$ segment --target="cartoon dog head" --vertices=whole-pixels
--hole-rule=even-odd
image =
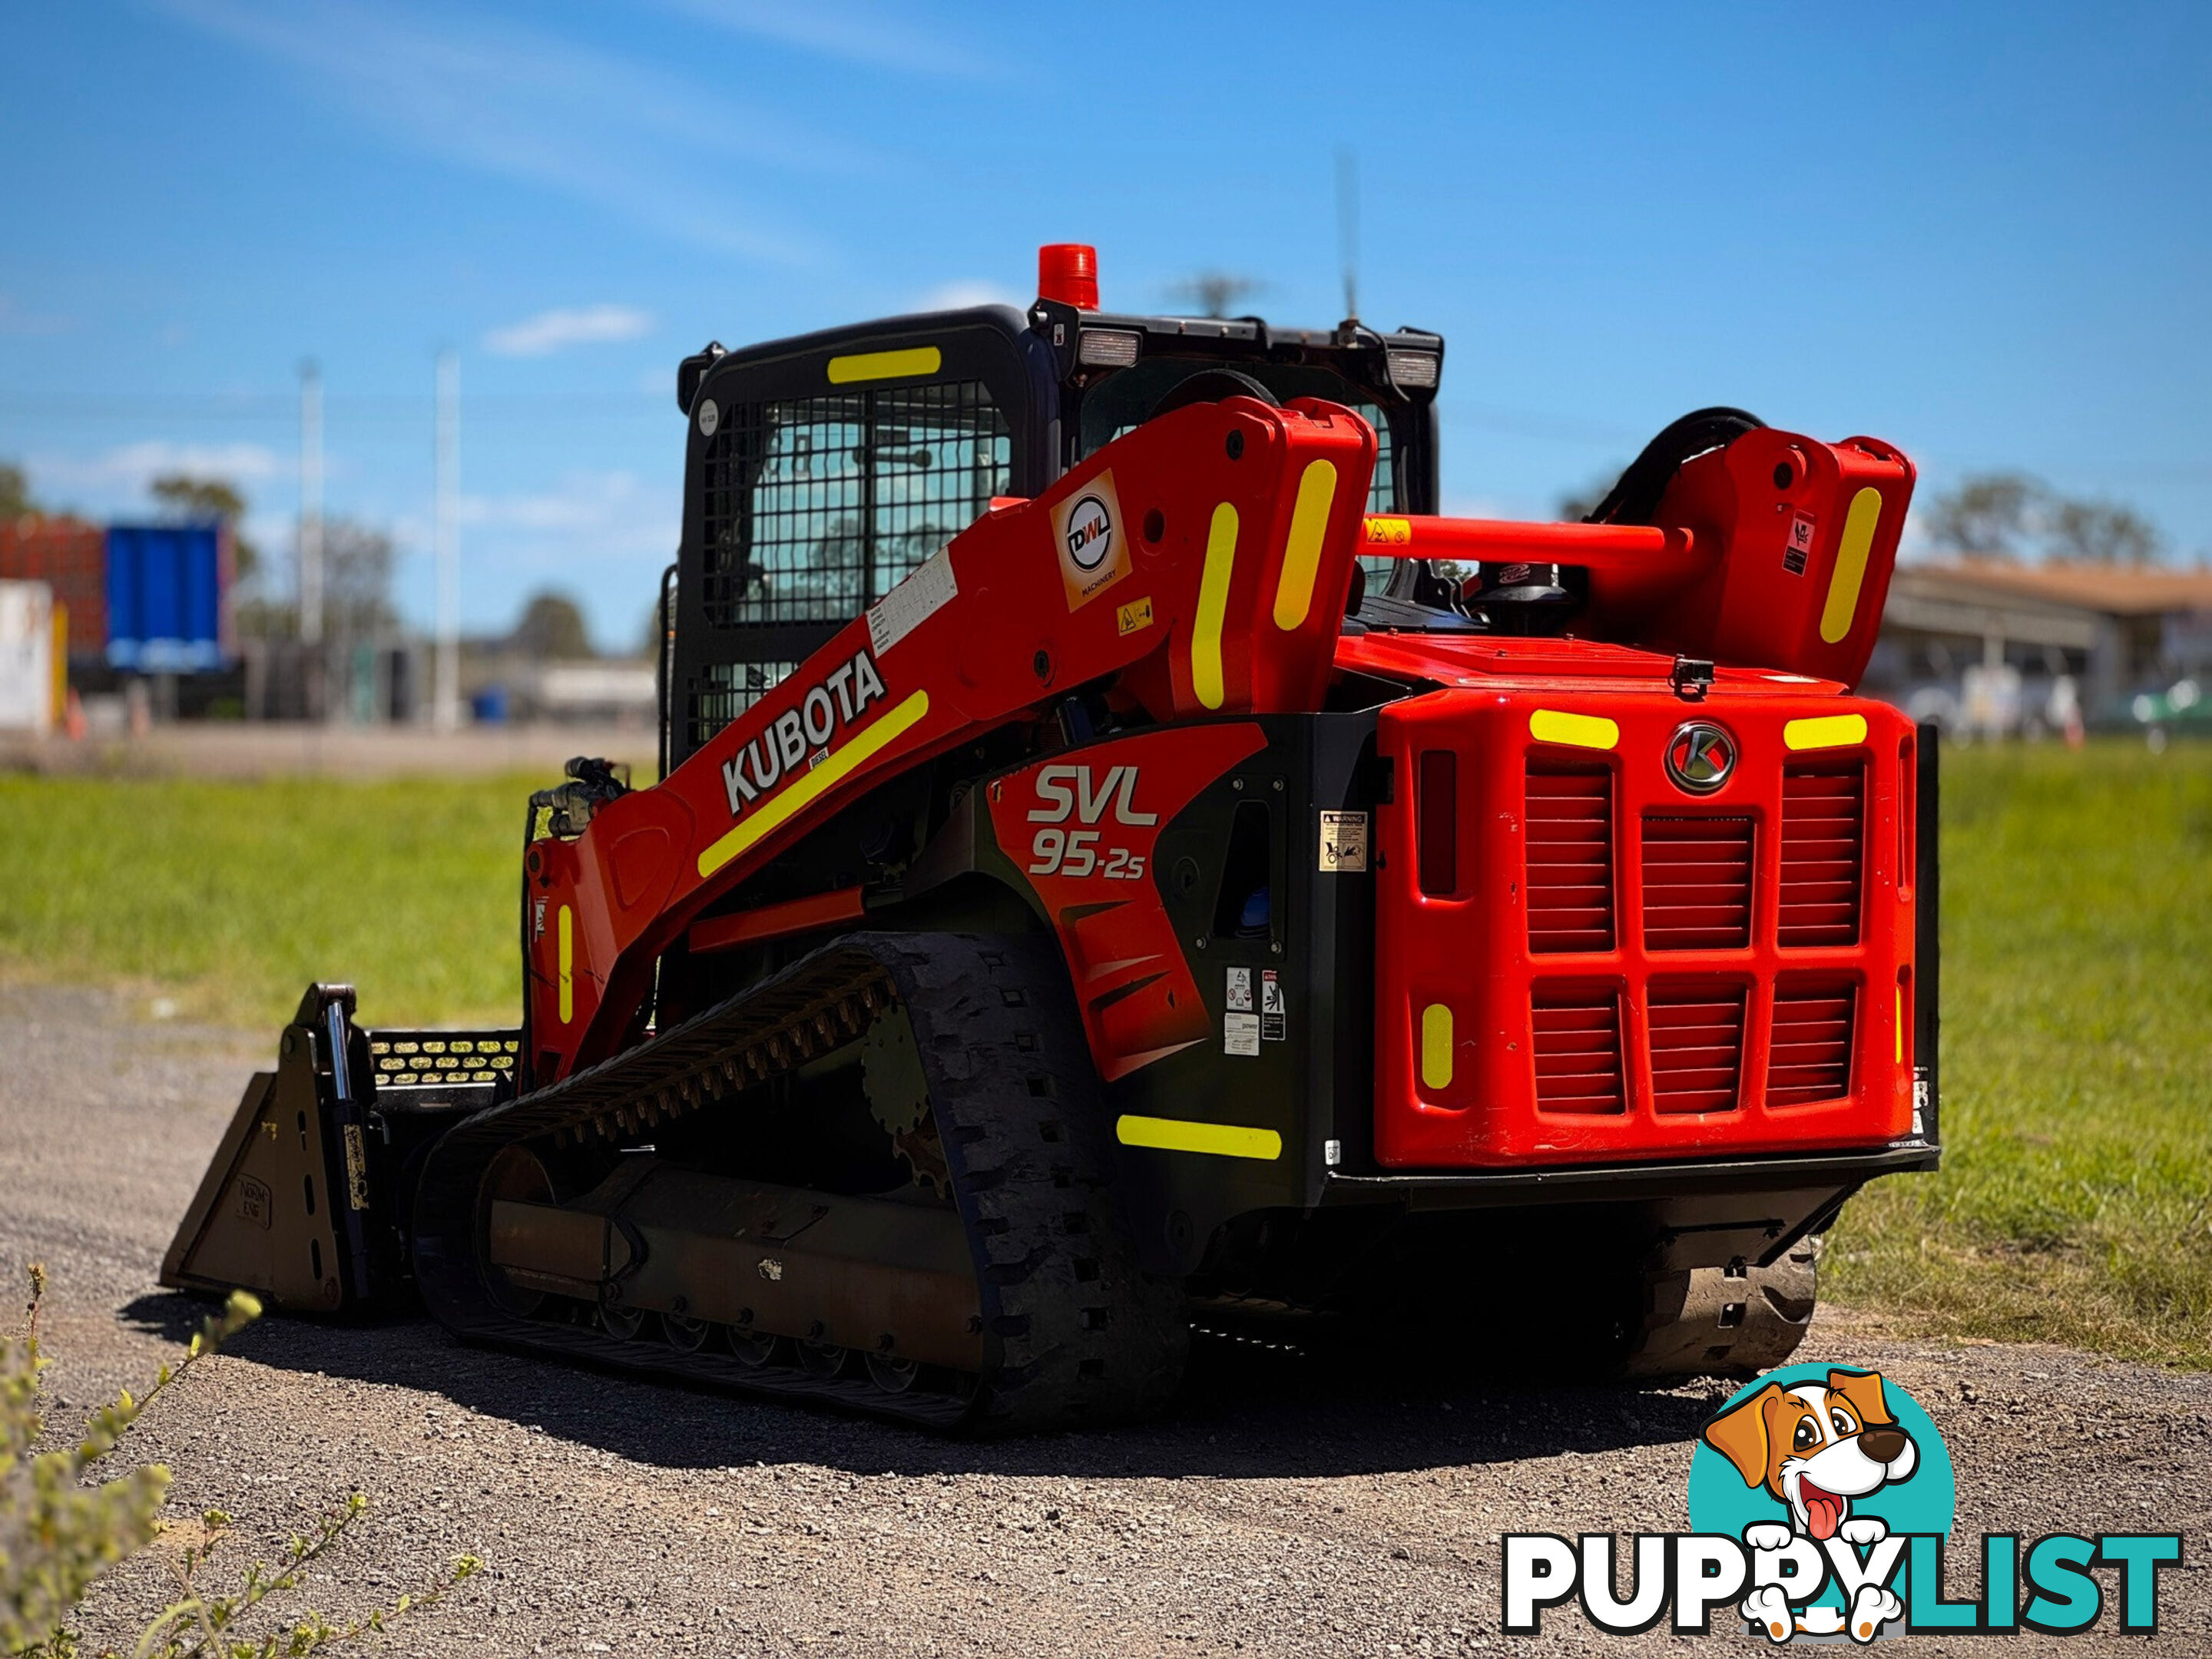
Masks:
[[[1850,1500],[1910,1477],[1918,1462],[1917,1447],[1889,1412],[1880,1374],[1831,1370],[1824,1387],[1808,1381],[1787,1387],[1771,1382],[1711,1420],[1702,1431],[1705,1441],[1729,1459],[1750,1487],[1764,1487],[1785,1504],[1796,1530],[1820,1541],[1834,1536],[1850,1512]]]

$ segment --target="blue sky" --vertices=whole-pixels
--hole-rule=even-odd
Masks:
[[[149,472],[176,464],[230,473],[249,491],[262,544],[288,550],[297,499],[295,369],[313,356],[326,385],[329,508],[388,526],[401,543],[404,607],[428,615],[432,356],[447,344],[462,356],[465,620],[502,627],[538,586],[574,592],[605,644],[635,640],[678,530],[682,446],[672,366],[711,336],[733,344],[962,296],[1028,297],[1039,241],[1096,242],[1109,307],[1174,309],[1176,283],[1208,267],[1265,278],[1250,305],[1281,322],[1327,325],[1340,311],[1332,170],[1340,145],[1360,158],[1362,314],[1446,333],[1445,491],[1457,510],[1541,517],[1688,407],[1731,402],[1816,435],[1881,434],[1921,461],[1923,495],[1971,469],[2014,465],[2147,511],[2181,558],[2212,552],[2212,7],[1566,7],[893,6],[865,0],[496,5],[178,0],[37,5],[15,0],[0,79],[0,456],[25,462],[42,497],[106,515],[135,509]]]

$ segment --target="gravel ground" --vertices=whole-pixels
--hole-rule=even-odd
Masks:
[[[1751,1639],[1602,1637],[1566,1609],[1528,1644],[1498,1633],[1499,1534],[1679,1529],[1692,1439],[1720,1389],[1535,1390],[1501,1383],[1358,1386],[1293,1358],[1212,1355],[1171,1422],[1146,1430],[993,1445],[933,1440],[899,1429],[599,1376],[458,1346],[427,1322],[349,1328],[265,1320],[149,1414],[132,1443],[174,1470],[173,1509],[227,1508],[264,1553],[349,1488],[368,1492],[373,1507],[312,1588],[333,1614],[416,1587],[464,1549],[485,1557],[487,1573],[368,1649],[406,1654],[960,1655],[1453,1654],[1523,1645],[1598,1655]],[[159,1255],[267,1038],[139,1021],[135,1006],[98,994],[0,984],[0,1267],[43,1257],[53,1273],[47,1329],[61,1422],[107,1389],[142,1382],[203,1310],[155,1286]],[[1911,1639],[1926,1652],[2212,1652],[2212,1381],[2050,1348],[1929,1344],[1869,1318],[1821,1315],[1807,1355],[1874,1366],[1905,1385],[1937,1419],[1958,1468],[1960,1533],[2182,1529],[2190,1560],[2166,1579],[2160,1635],[2124,1638],[2107,1622],[2084,1638]],[[87,1606],[87,1633],[112,1640],[161,1595],[153,1560],[117,1572]],[[1968,1551],[1954,1549],[1954,1592],[1977,1581]]]

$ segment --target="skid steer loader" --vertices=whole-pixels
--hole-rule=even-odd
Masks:
[[[1031,1429],[1141,1416],[1175,1390],[1195,1322],[1350,1319],[1471,1334],[1494,1349],[1587,1340],[1583,1359],[1640,1375],[1756,1372],[1793,1349],[1814,1310],[1813,1243],[1866,1181],[1937,1163],[1936,745],[1890,707],[1850,696],[1874,643],[1915,469],[1887,443],[1819,441],[1711,408],[1662,431],[1586,523],[1529,525],[1437,515],[1438,335],[1104,313],[1089,248],[1045,248],[1035,305],[940,312],[685,358],[676,379],[688,442],[682,549],[664,581],[659,782],[588,758],[528,801],[519,899],[520,1024],[508,1030],[400,1030],[362,1024],[349,986],[316,984],[245,1098],[163,1264],[171,1286],[254,1289],[283,1310],[329,1315],[416,1299],[464,1338],[633,1372],[851,1407],[937,1428]]]

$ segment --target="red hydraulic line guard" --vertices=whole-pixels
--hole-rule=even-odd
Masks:
[[[1360,552],[1366,556],[1504,562],[1544,562],[1673,579],[1689,579],[1705,574],[1714,556],[1686,530],[1649,526],[1493,520],[1428,516],[1369,514],[1364,520]]]

